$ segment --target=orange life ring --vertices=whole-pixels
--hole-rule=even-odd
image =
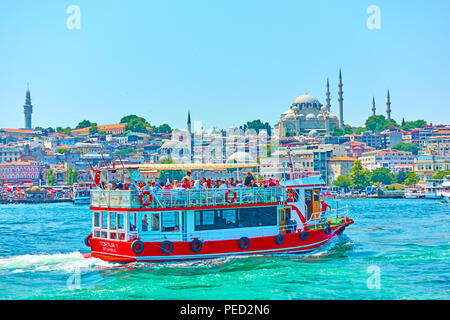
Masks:
[[[101,179],[99,171],[96,171],[94,179],[95,184],[98,186],[99,186]]]
[[[237,198],[237,194],[235,191],[231,191],[233,192],[233,197],[230,201],[228,196],[231,189],[228,189],[225,194],[225,201],[229,203],[234,203]]]
[[[288,195],[287,200],[289,202],[293,202],[295,195],[295,193],[293,189],[288,189],[287,192],[287,197]]]
[[[145,206],[149,206],[152,202],[153,200],[153,196],[150,191],[146,190],[147,191],[143,191],[139,196],[139,198],[141,205],[145,207]],[[144,195],[149,195],[149,199],[147,203],[146,201],[144,204],[143,199]]]

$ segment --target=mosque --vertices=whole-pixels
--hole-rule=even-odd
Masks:
[[[300,132],[308,133],[311,136],[315,136],[321,133],[329,134],[335,126],[342,128],[344,127],[343,116],[343,103],[342,78],[341,71],[339,71],[339,99],[339,118],[331,112],[329,84],[327,79],[326,105],[322,105],[317,98],[307,93],[298,97],[292,104],[289,109],[282,114],[279,121],[275,125],[275,131],[281,137],[295,136]]]

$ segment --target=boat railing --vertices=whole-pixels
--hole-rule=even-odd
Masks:
[[[241,188],[219,189],[191,190],[164,190],[152,191],[151,203],[145,208],[167,208],[190,207],[213,206],[250,204],[271,203],[286,202],[286,189],[283,187],[260,187],[256,188],[246,187]],[[143,207],[139,199],[139,192],[131,190],[92,190],[91,195],[91,205],[97,207],[141,208]]]
[[[349,210],[348,206],[343,206],[345,207],[331,209],[329,210],[321,211],[313,213],[309,219],[307,220],[306,224],[311,227],[318,228],[329,220],[332,219],[336,219],[336,220],[344,218],[348,218],[349,214]]]

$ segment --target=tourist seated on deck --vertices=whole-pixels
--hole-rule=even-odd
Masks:
[[[202,185],[201,185],[199,180],[196,180],[194,183],[193,190],[205,190],[206,188]]]
[[[269,180],[268,186],[271,187],[273,187],[277,185],[273,180],[271,177]]]
[[[171,186],[170,182],[167,182],[163,189],[166,190],[171,190],[172,188],[172,184]]]
[[[244,185],[248,187],[249,186],[251,185],[251,181],[255,179],[254,178],[250,171],[246,173],[248,174],[247,175],[244,182]]]
[[[245,187],[245,186],[242,180],[238,180],[236,184],[237,189],[238,188]]]
[[[183,179],[182,188],[187,189],[191,189],[191,185],[187,178],[185,178]]]

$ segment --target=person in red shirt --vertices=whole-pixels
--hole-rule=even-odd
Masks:
[[[191,185],[187,179],[185,177],[183,180],[182,188],[187,189],[191,189]]]
[[[331,206],[327,204],[324,200],[319,201],[321,202],[321,211],[322,213],[326,211],[328,207],[329,208],[330,208],[331,211]]]

